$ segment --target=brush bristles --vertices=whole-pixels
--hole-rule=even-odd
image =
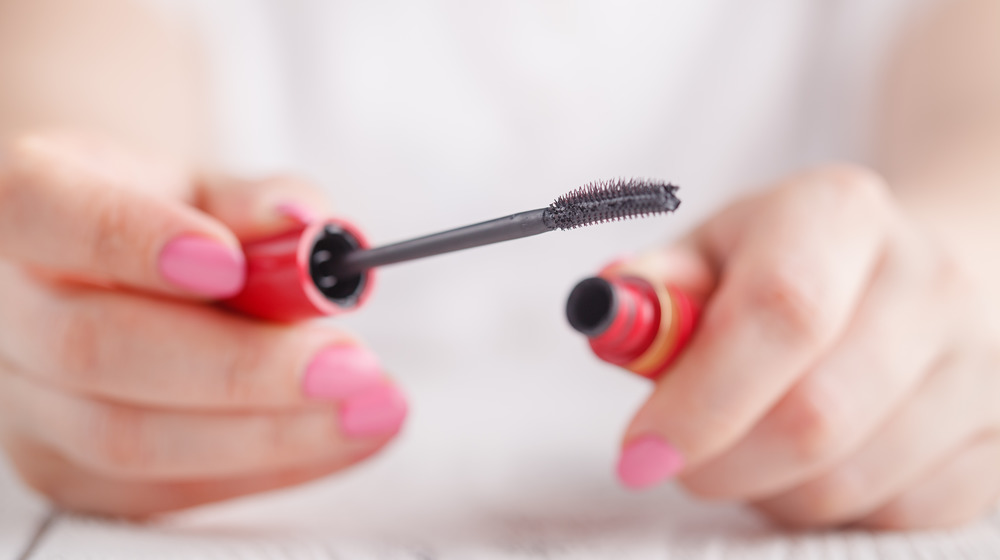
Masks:
[[[640,179],[617,179],[608,181],[599,181],[588,184],[558,198],[545,210],[545,224],[551,229],[570,229],[607,222],[640,217],[673,211],[679,206],[680,201],[675,195],[677,187],[669,183]]]

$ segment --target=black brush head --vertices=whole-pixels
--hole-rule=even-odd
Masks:
[[[551,229],[571,229],[596,224],[674,211],[681,203],[675,194],[677,187],[669,183],[639,179],[616,179],[608,181],[598,181],[579,188],[558,198],[544,212],[545,225]]]

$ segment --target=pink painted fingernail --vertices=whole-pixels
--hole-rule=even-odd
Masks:
[[[288,202],[277,205],[277,210],[281,215],[299,222],[304,225],[314,221],[318,218],[313,211],[305,206],[294,202]]]
[[[658,436],[648,435],[635,439],[625,447],[619,460],[617,471],[619,478],[624,485],[632,489],[642,489],[653,486],[674,476],[680,471],[683,465],[683,460],[679,452],[663,439]]]
[[[181,236],[170,241],[161,251],[158,261],[160,273],[171,283],[180,288],[211,298],[223,298],[233,296],[242,289],[246,277],[245,260],[242,253],[226,246],[218,241],[196,236]]]
[[[407,414],[407,404],[401,392],[393,386],[386,384],[366,391],[348,399],[340,408],[340,427],[345,436],[352,438],[359,438],[392,435],[399,431]]]
[[[376,356],[371,352],[359,346],[340,345],[329,347],[317,353],[306,369],[303,379],[303,392],[310,399],[343,400],[382,383],[383,378],[382,369]]]

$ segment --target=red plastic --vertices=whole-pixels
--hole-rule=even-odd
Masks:
[[[352,305],[344,307],[324,296],[314,283],[310,273],[310,256],[316,239],[327,225],[334,225],[356,240],[360,248],[368,248],[368,243],[359,230],[350,223],[340,219],[326,219],[313,222],[269,238],[244,244],[243,248],[247,264],[246,284],[242,292],[223,303],[228,307],[259,318],[282,322],[293,322],[352,311],[364,304],[372,288],[374,276],[371,270],[366,272],[361,291]]]
[[[608,328],[598,336],[589,339],[589,344],[596,355],[603,360],[622,367],[649,378],[657,378],[674,362],[689,340],[694,330],[699,312],[698,306],[682,291],[672,286],[655,286],[645,279],[635,276],[604,276],[615,292],[615,297],[619,303],[617,314]]]
[[[637,278],[625,277],[607,279],[615,291],[615,296],[619,303],[618,312],[607,329],[599,335],[589,339],[590,346],[600,358],[616,365],[624,366],[639,357],[651,344],[660,321],[661,308],[652,286],[644,280]]]

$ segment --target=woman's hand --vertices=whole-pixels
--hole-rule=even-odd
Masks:
[[[683,288],[707,301],[700,325],[680,360],[663,376],[627,430],[618,472],[627,485],[644,488],[677,474],[685,487],[703,497],[744,501],[785,523],[800,526],[825,526],[855,523],[870,527],[903,528],[952,525],[974,518],[995,503],[1000,483],[1000,336],[981,295],[998,287],[979,285],[954,256],[905,214],[878,176],[852,167],[826,167],[796,176],[769,190],[725,209],[679,245],[626,262],[619,270],[637,272]]]
[[[0,157],[0,437],[15,467],[28,483],[66,508],[107,514],[141,516],[298,483],[342,469],[376,452],[398,432],[407,411],[404,399],[384,375],[373,355],[349,336],[326,324],[276,325],[238,316],[210,303],[237,293],[244,282],[244,263],[238,240],[268,235],[293,226],[304,210],[324,204],[313,188],[288,178],[251,182],[220,180],[193,182],[180,173],[156,167],[99,142],[58,134],[40,134],[22,138]]]

